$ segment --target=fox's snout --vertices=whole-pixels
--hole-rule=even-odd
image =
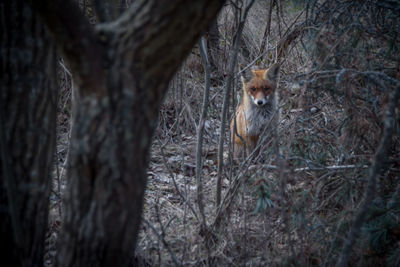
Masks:
[[[260,106],[260,107],[265,105],[268,102],[269,96],[265,96],[267,97],[260,98],[256,98],[252,97],[252,99],[255,105]]]
[[[258,100],[257,103],[257,105],[261,106],[265,104],[265,101],[263,100]]]
[[[255,96],[251,95],[251,98],[254,104],[260,107],[265,105],[269,101],[270,97],[271,96],[267,95],[261,94],[263,95],[257,95]]]

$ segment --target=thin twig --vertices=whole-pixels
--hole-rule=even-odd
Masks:
[[[333,165],[331,166],[311,167],[304,167],[296,168],[292,170],[289,169],[288,172],[293,172],[298,173],[296,172],[315,171],[327,171],[338,170],[357,169],[361,168],[363,169],[371,167],[367,165]],[[251,165],[248,170],[252,170],[260,168],[270,170],[278,170],[278,166],[274,165]]]
[[[281,208],[281,215],[283,222],[284,226],[284,230],[286,233],[288,241],[289,250],[291,254],[292,259],[296,254],[295,255],[295,250],[293,244],[290,228],[290,222],[289,211],[286,210],[291,208],[289,204],[288,206],[288,202],[286,199],[286,192],[287,176],[287,172],[285,171],[287,168],[287,164],[286,160],[280,157],[278,140],[275,141],[277,148],[276,153],[277,157],[278,169],[277,167],[278,172],[279,182],[280,200]]]
[[[173,173],[169,166],[164,153],[164,145],[161,144],[161,141],[160,144],[160,150],[163,162],[168,171],[169,174],[173,182],[173,184],[180,197],[183,199],[185,204],[187,204],[190,209],[197,220],[199,221],[198,215],[192,206],[189,201],[182,193],[179,189],[178,185],[177,184]]]
[[[253,4],[255,0],[251,0],[247,5],[244,12],[243,16],[241,19],[236,35],[231,63],[229,70],[228,80],[227,81],[227,85],[224,89],[224,96],[222,113],[221,118],[221,124],[219,140],[218,153],[218,169],[217,178],[216,201],[217,208],[221,202],[222,179],[223,165],[223,147],[225,134],[226,120],[228,108],[229,96],[231,91],[234,78],[234,70],[237,64],[237,58],[239,49],[239,45],[242,33],[247,16],[248,12]]]
[[[168,251],[170,255],[176,266],[182,266],[182,263],[179,262],[175,255],[166,241],[164,237],[164,234],[160,235],[157,230],[147,219],[143,217],[142,219],[152,230],[156,236],[163,244]]]
[[[202,108],[198,125],[197,130],[197,135],[196,158],[196,169],[197,191],[197,202],[200,213],[202,220],[202,228],[206,227],[206,221],[204,211],[203,194],[202,175],[201,177],[202,167],[202,149],[204,128],[205,122],[207,115],[210,87],[210,64],[207,55],[207,50],[205,38],[201,36],[200,45],[200,53],[203,63],[205,70],[205,86],[203,99]]]

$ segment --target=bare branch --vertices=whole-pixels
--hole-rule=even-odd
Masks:
[[[67,59],[76,81],[80,88],[84,88],[84,93],[100,95],[105,93],[105,82],[102,74],[103,58],[104,51],[98,36],[94,32],[93,28],[74,2],[70,1],[56,0],[47,0],[45,1],[31,1],[34,7],[44,22],[56,41],[57,45]]]
[[[93,0],[93,6],[96,12],[98,18],[100,22],[104,22],[112,20],[111,19],[111,6],[109,1],[99,0]]]
[[[228,108],[229,97],[231,90],[234,78],[234,70],[237,64],[237,57],[239,48],[239,44],[244,26],[247,16],[248,12],[255,1],[253,0],[248,3],[246,7],[242,18],[241,19],[236,35],[232,57],[230,66],[229,71],[228,79],[226,87],[224,89],[224,93],[223,108],[221,118],[221,124],[219,140],[218,155],[218,173],[216,195],[216,206],[218,207],[221,202],[222,179],[223,163],[223,146],[225,133],[226,121],[227,114]]]
[[[202,167],[202,157],[201,159],[202,152],[203,136],[205,121],[207,114],[208,105],[209,101],[210,81],[210,64],[207,56],[207,52],[206,43],[203,36],[200,41],[200,53],[203,63],[205,70],[205,85],[204,94],[201,113],[197,129],[197,136],[196,159],[196,168],[197,190],[198,205],[202,221],[202,227],[206,227],[206,221],[204,211],[203,194],[202,175],[201,177]]]
[[[160,148],[161,155],[163,160],[163,162],[168,171],[171,178],[173,182],[173,184],[176,190],[180,196],[188,206],[197,220],[199,220],[198,216],[195,210],[190,203],[186,196],[183,195],[181,191],[180,191],[175,179],[174,175],[168,164],[165,156],[164,151],[163,145],[161,145]]]
[[[143,217],[142,220],[149,226],[156,236],[163,244],[164,246],[167,250],[170,255],[176,266],[182,266],[182,265],[178,260],[176,257],[176,256],[166,241],[164,237],[165,235],[164,230],[162,230],[162,234],[159,234],[157,230],[147,219]],[[161,221],[160,224],[161,226]],[[162,225],[161,227],[163,228]]]
[[[156,72],[167,80],[173,75],[179,66],[181,61],[189,52],[192,46],[198,39],[225,1],[220,0],[218,1],[206,0],[200,1],[195,4],[183,4],[179,1],[173,1],[163,0],[156,1],[138,0],[114,22],[99,25],[97,29],[100,35],[107,39],[117,35],[117,38],[112,40],[113,45],[125,51],[128,57],[126,59],[134,64],[131,69],[134,72],[145,70],[151,74]],[[141,40],[140,44],[133,46],[135,40]],[[194,17],[193,14],[200,14]]]
[[[361,168],[365,169],[370,167],[366,165],[359,166],[357,165],[331,165],[333,166],[313,167],[304,167],[296,168],[292,170],[289,169],[288,171],[292,171],[296,173],[300,172],[311,171],[325,171],[329,170],[330,171],[341,170],[356,169]],[[253,165],[249,167],[249,170],[254,170],[260,168],[270,170],[278,170],[278,166],[274,165],[260,165],[262,166],[257,165]]]

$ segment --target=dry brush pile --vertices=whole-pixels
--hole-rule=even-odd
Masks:
[[[238,265],[263,266],[331,266],[336,264],[357,263],[361,266],[398,266],[400,262],[400,122],[399,98],[400,76],[400,5],[395,1],[279,1],[236,1],[228,2],[206,36],[208,65],[202,59],[202,44],[195,47],[171,82],[169,93],[159,113],[159,125],[153,144],[142,227],[137,249],[136,262],[143,266],[172,265],[199,266],[205,265],[216,266]],[[251,156],[240,164],[232,163],[229,130],[226,125],[223,140],[223,162],[217,157],[225,90],[229,89],[225,126],[232,117],[240,95],[240,81],[236,64],[232,65],[236,55],[238,63],[263,68],[278,60],[282,62],[279,86],[279,125],[276,130],[260,139],[261,154]],[[50,235],[56,235],[61,209],[60,195],[66,154],[71,81],[67,69],[60,67],[63,93],[60,100],[58,162],[55,185]],[[202,119],[202,105],[208,76],[210,84],[206,117]],[[201,152],[197,155],[198,129],[203,129]],[[221,204],[217,205],[217,177],[221,178]],[[245,9],[252,4],[247,15]]]

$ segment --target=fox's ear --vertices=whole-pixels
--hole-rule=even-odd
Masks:
[[[279,63],[275,63],[267,70],[266,71],[264,75],[264,79],[268,80],[274,83],[276,83],[278,78],[280,68],[280,64]]]
[[[251,69],[248,67],[247,69],[243,70],[244,68],[245,67],[241,64],[239,64],[239,72],[241,72],[241,79],[242,83],[248,83],[251,79],[253,77],[253,73]]]

